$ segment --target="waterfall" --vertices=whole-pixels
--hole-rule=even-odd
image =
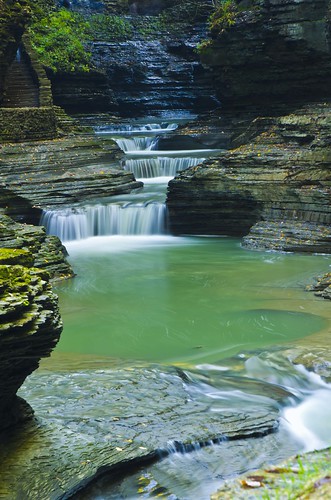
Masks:
[[[162,124],[154,123],[149,124],[140,125],[122,124],[114,124],[108,125],[98,126],[94,128],[95,132],[99,134],[117,134],[121,135],[128,134],[157,133],[158,134],[162,133],[166,133],[174,130],[178,127],[177,123]]]
[[[174,177],[178,171],[180,171],[192,166],[195,166],[203,162],[206,158],[182,157],[184,158],[161,157],[154,158],[129,159],[125,161],[124,169],[134,173],[136,178],[170,177]]]
[[[157,139],[154,137],[133,137],[131,138],[121,138],[115,139],[115,141],[121,150],[125,152],[134,151],[153,150],[157,143]]]
[[[90,206],[77,209],[68,209],[60,211],[44,211],[41,218],[40,224],[45,226],[47,233],[58,236],[62,241],[66,241],[82,239],[94,236],[111,235],[146,235],[165,234],[166,230],[166,204],[152,202],[138,204],[129,203],[125,205],[114,204]]]
[[[21,62],[21,50],[19,46],[16,53],[15,59],[17,62]]]

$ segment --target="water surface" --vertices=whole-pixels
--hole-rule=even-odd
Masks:
[[[58,347],[58,351],[110,356],[123,359],[163,362],[199,362],[203,360],[213,361],[246,350],[267,347],[273,344],[287,343],[319,331],[328,325],[326,303],[304,291],[305,285],[315,275],[323,272],[330,264],[330,258],[325,256],[311,256],[248,251],[241,248],[239,240],[228,238],[177,238],[169,236],[104,236],[67,243],[69,258],[77,274],[75,279],[58,287],[64,330]],[[318,305],[316,314],[312,314],[314,304]]]

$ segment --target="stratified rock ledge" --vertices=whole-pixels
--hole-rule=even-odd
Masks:
[[[1,372],[0,383],[0,430],[32,416],[32,410],[25,402],[16,396],[17,391],[28,375],[37,368],[40,358],[48,356],[59,339],[62,328],[58,307],[57,298],[50,288],[48,273],[33,268],[29,269],[19,265],[0,265],[0,367]],[[29,259],[27,255],[21,255],[21,259]]]

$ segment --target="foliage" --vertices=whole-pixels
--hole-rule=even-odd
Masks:
[[[48,12],[45,16],[39,11],[35,10],[32,24],[29,28],[29,32],[32,45],[43,64],[54,71],[62,71],[66,72],[81,71],[85,72],[89,71],[90,53],[86,51],[84,44],[87,40],[88,24],[79,14],[70,12],[66,8]]]
[[[228,28],[235,24],[239,12],[238,7],[234,0],[227,0],[221,1],[219,0],[216,5],[216,9],[209,18],[209,29],[212,34],[216,35],[222,32]]]
[[[90,17],[89,24],[88,33],[92,40],[98,40],[108,41],[112,40],[126,40],[132,36],[132,26],[128,20],[123,17],[115,15],[96,14]]]

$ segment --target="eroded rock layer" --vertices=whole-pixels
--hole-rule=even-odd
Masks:
[[[132,173],[126,171],[119,166],[119,160],[120,152],[113,140],[100,140],[94,136],[77,136],[54,141],[35,142],[20,144],[7,144],[2,147],[2,157],[0,161],[0,200],[1,206],[6,208],[6,213],[17,216],[29,213],[31,222],[38,222],[40,214],[40,210],[47,207],[70,206],[88,201],[107,197],[116,194],[128,193],[142,186],[142,182],[137,182]]]
[[[40,358],[48,356],[58,340],[62,329],[58,308],[57,299],[50,287],[48,274],[43,271],[33,268],[29,269],[20,265],[0,265],[0,364],[1,368],[0,395],[0,430],[32,416],[32,410],[24,400],[16,396],[16,392],[29,374],[37,368]],[[26,265],[28,256],[21,253],[20,257]]]
[[[171,227],[174,233],[233,235],[244,236],[254,224],[258,223],[245,240],[246,247],[331,253],[330,230],[331,219],[330,206],[331,180],[330,170],[331,154],[329,143],[331,120],[331,108],[329,103],[309,106],[293,114],[267,120],[273,125],[249,144],[227,152],[213,158],[199,166],[193,167],[181,173],[169,184],[168,203]]]
[[[259,0],[259,1],[238,2],[233,16],[226,8],[220,10],[218,18],[220,24],[215,23],[212,32],[213,41],[201,51],[203,62],[213,69],[214,79],[218,93],[224,106],[234,108],[255,108],[258,114],[266,114],[264,109],[286,104],[292,108],[299,102],[306,102],[330,95],[331,64],[329,40],[330,27],[329,16],[329,2],[325,0],[314,1],[310,0]]]
[[[41,270],[47,271],[52,279],[64,279],[72,277],[74,273],[66,258],[67,253],[65,248],[56,236],[46,236],[45,227],[16,223],[9,217],[0,214],[0,264],[20,264],[28,267],[33,266]]]

